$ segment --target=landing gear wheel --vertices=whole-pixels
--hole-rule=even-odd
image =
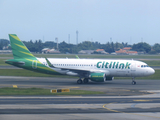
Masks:
[[[86,78],[84,78],[83,82],[86,83],[88,83],[89,80]]]
[[[135,85],[136,84],[135,77],[133,77],[132,80],[132,85]]]
[[[80,79],[78,80],[77,81],[78,84],[82,84],[82,80]]]
[[[132,85],[135,85],[137,83],[134,81],[132,81]]]

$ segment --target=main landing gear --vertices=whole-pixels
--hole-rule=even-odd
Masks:
[[[132,85],[135,85],[136,83],[134,76],[132,79]]]
[[[78,84],[82,84],[82,80],[80,79],[78,79],[77,82]]]
[[[82,82],[82,79],[81,78],[77,80],[77,83],[80,84],[85,83],[85,84],[89,82],[88,78],[84,78]]]

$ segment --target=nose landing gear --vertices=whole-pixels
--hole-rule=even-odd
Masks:
[[[135,85],[136,83],[134,76],[132,79],[132,85]]]

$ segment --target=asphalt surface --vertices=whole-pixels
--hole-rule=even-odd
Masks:
[[[41,119],[45,119],[50,120],[50,119],[67,120],[71,119],[75,120],[85,120],[87,119],[92,120],[106,119],[107,116],[107,118],[116,120],[117,119],[121,120],[125,119],[129,119],[133,120],[133,118],[137,120],[143,119],[148,120],[152,119],[156,120],[160,119],[160,95],[159,93],[155,95],[147,95],[142,97],[140,96],[131,96],[133,97],[128,96],[128,98],[125,98],[125,96],[116,96],[112,97],[108,96],[102,96],[98,97],[92,96],[71,97],[66,97],[36,96],[22,96],[24,97],[16,96],[6,96],[0,97],[0,119],[4,119],[9,120],[12,118],[12,120],[18,119],[29,120],[37,120],[41,118]]]
[[[141,112],[160,112],[160,98],[143,98],[143,102],[141,99],[137,98],[118,98],[113,100],[112,98],[84,98],[86,97],[76,98],[49,98],[46,97],[42,98],[18,98],[14,97],[16,98],[0,98],[0,114],[42,114],[56,114],[83,113],[115,113],[115,111],[128,112],[126,113]],[[144,109],[143,104],[145,104],[145,108]],[[116,103],[116,107],[114,106]],[[110,109],[114,109],[114,111],[112,110]],[[112,105],[109,104],[113,103],[112,104]],[[154,107],[151,106],[154,105]]]
[[[0,76],[0,87],[11,87],[14,85],[16,85],[21,88],[28,88],[35,87],[40,88],[55,89],[70,88],[68,89],[82,90],[97,91],[101,91],[106,92],[106,95],[116,95],[114,96],[121,95],[137,95],[150,94],[146,92],[144,91],[146,90],[158,90],[160,89],[159,84],[160,86],[160,80],[136,80],[137,84],[135,85],[131,85],[132,81],[131,79],[123,80],[116,80],[99,83],[90,81],[89,82],[88,84],[77,84],[77,79],[75,78],[66,78],[40,77],[23,77],[5,76]]]
[[[121,120],[128,119],[132,120],[136,119],[140,120],[143,119],[148,120],[153,119],[151,120],[156,120],[160,119],[160,80],[138,80],[136,85],[131,84],[132,79],[126,80],[115,80],[102,83],[90,82],[87,84],[77,84],[75,78],[68,78],[34,77],[19,77],[9,76],[11,77],[4,76],[0,76],[0,87],[12,87],[12,85],[16,85],[21,88],[26,88],[35,87],[53,89],[62,88],[66,88],[78,90],[101,91],[106,92],[102,95],[90,96],[0,96],[0,120],[15,120],[19,119],[28,120],[38,120],[42,119],[53,120],[53,119],[60,120],[89,120],[110,119],[117,120],[117,119]]]

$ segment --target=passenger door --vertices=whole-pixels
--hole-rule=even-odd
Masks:
[[[133,62],[131,64],[131,73],[132,77],[134,77],[136,73],[136,64],[137,63]]]

